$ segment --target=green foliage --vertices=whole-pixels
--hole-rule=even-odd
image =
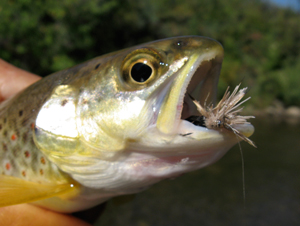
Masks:
[[[279,85],[279,89],[276,96],[277,98],[285,103],[286,106],[292,105],[296,105],[300,106],[300,77],[299,79],[300,71],[300,58],[298,58],[295,65],[290,67],[279,70],[274,73],[274,77],[276,81],[277,81]]]
[[[98,22],[97,18],[105,15],[117,6],[115,1],[98,1],[70,0],[58,2],[49,0],[44,1],[24,0],[7,0],[0,3],[0,22],[0,45],[1,51],[0,56],[14,64],[39,74],[47,74],[54,71],[63,69],[81,61],[85,58],[91,58],[95,54],[90,54],[89,50],[95,46],[97,41],[91,34],[97,27]]]
[[[112,51],[155,39],[181,35],[201,35],[211,37],[221,42],[225,50],[225,56],[220,83],[220,93],[223,93],[228,85],[232,87],[242,81],[245,86],[250,86],[252,99],[256,106],[263,107],[275,99],[283,100],[286,105],[300,105],[299,83],[300,47],[300,13],[288,9],[284,9],[269,5],[259,0],[191,0],[187,1],[171,0],[97,0],[93,1],[77,0],[54,1],[48,0],[43,1],[25,0],[2,0],[0,4],[0,57],[20,67],[41,75],[45,75],[66,68],[104,53]]]

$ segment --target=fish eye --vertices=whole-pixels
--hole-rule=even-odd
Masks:
[[[151,48],[141,48],[135,50],[127,55],[123,60],[120,73],[121,77],[120,78],[126,90],[139,90],[150,86],[163,74],[168,70],[168,66],[162,66],[160,62],[164,62],[162,55],[158,53],[158,52]]]
[[[151,76],[153,74],[153,70],[152,67],[145,62],[137,62],[136,64],[135,62],[131,68],[130,73],[131,78],[135,81],[139,83],[143,83],[147,81]]]

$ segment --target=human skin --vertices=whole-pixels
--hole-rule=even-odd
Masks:
[[[70,226],[68,225],[77,226],[91,226],[87,223],[70,215],[58,213],[37,207],[33,205],[27,204],[21,204],[19,205],[9,206],[0,208],[0,225],[19,226]],[[7,99],[38,80],[42,78],[41,77],[18,68],[0,59],[0,101],[3,101]]]

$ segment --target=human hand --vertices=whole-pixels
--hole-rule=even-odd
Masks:
[[[18,205],[10,206],[0,208],[0,225],[19,226],[70,226],[68,225],[77,226],[88,226],[90,225],[79,219],[69,215],[58,213],[41,208],[33,205],[27,204],[22,204]],[[27,72],[12,65],[0,59],[0,101],[7,99],[38,80],[41,79],[40,77],[31,73]]]

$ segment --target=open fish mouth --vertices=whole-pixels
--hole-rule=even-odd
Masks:
[[[196,106],[193,102],[193,99],[189,96],[195,97],[198,102],[202,104],[215,104],[216,102],[218,78],[219,78],[219,73],[221,66],[222,60],[220,63],[219,59],[212,59],[211,61],[207,61],[199,62],[201,64],[197,68],[193,75],[189,84],[185,91],[184,99],[183,100],[183,105],[180,119],[185,120],[189,118],[194,116],[199,115]],[[193,124],[197,125],[200,124],[196,122]]]
[[[216,102],[216,90],[217,90],[213,81],[218,80],[214,77],[218,74],[214,71],[215,67],[219,67],[218,62],[211,60],[213,61],[201,63],[192,78],[199,77],[196,73],[202,74],[206,71],[204,80],[200,82],[196,88],[188,86],[184,99],[181,119],[189,122],[196,126],[203,127],[215,130],[225,129],[234,134],[241,139],[255,147],[257,146],[248,138],[254,132],[254,128],[247,120],[255,117],[253,116],[244,116],[237,114],[242,111],[242,108],[239,106],[251,98],[249,97],[241,102],[247,90],[247,87],[239,90],[240,84],[235,87],[231,95],[228,87],[223,97],[217,105]],[[194,99],[191,93],[199,97],[199,100]],[[187,136],[192,133],[186,133],[182,136]],[[193,78],[190,83],[190,85],[194,83]],[[202,93],[207,93],[206,97]]]
[[[157,127],[163,134],[176,134],[186,138],[191,138],[201,144],[201,145],[207,141],[212,142],[215,140],[223,141],[232,140],[228,143],[238,143],[236,137],[240,138],[246,141],[246,137],[251,136],[255,128],[245,120],[252,116],[247,116],[244,121],[233,120],[244,116],[237,115],[242,110],[239,110],[230,115],[225,113],[217,119],[215,115],[220,115],[219,109],[214,111],[208,110],[205,116],[200,112],[195,103],[195,99],[199,105],[206,109],[210,108],[213,109],[216,104],[217,88],[219,76],[223,59],[223,47],[217,42],[210,39],[204,39],[199,48],[195,50],[195,53],[190,55],[184,66],[177,72],[171,86],[170,90],[163,103],[157,119]],[[211,125],[214,117],[216,118],[214,123],[220,126],[207,126],[207,121],[209,117]],[[245,92],[231,107],[237,107],[239,100],[244,96]],[[227,116],[233,117],[231,122],[226,121]],[[224,112],[225,105],[222,109]]]
[[[222,46],[216,41],[207,38],[201,38],[197,46],[187,54],[188,58],[184,64],[185,65],[173,75],[173,79],[168,92],[160,108],[160,112],[157,119],[157,126],[161,132],[168,134],[174,133],[181,121],[195,115],[199,115],[196,107],[189,95],[193,96],[200,104],[209,103],[215,104],[216,99],[218,81],[224,54]]]
[[[241,101],[247,91],[247,87],[239,90],[240,84],[235,87],[231,95],[228,87],[219,103],[215,105],[215,102],[207,102],[209,95],[209,93],[205,100],[201,102],[196,100],[187,92],[188,96],[185,96],[184,104],[187,109],[193,109],[189,112],[184,112],[185,108],[183,108],[181,120],[185,120],[192,123],[194,126],[204,127],[208,129],[218,130],[222,129],[228,132],[232,132],[236,137],[247,142],[249,144],[256,148],[256,146],[253,141],[248,138],[254,132],[254,128],[247,120],[256,117],[252,116],[243,116],[238,114],[244,109],[240,107],[243,103],[250,99],[251,97]],[[194,115],[194,106],[194,104],[197,108],[197,113],[198,114]],[[182,136],[187,136],[193,133],[192,132],[188,133],[182,134]],[[192,99],[193,105],[189,104]],[[215,96],[212,97],[214,100]]]

